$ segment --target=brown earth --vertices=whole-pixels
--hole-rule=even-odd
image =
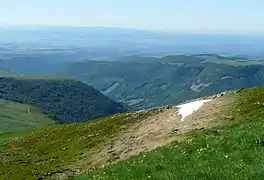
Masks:
[[[86,154],[85,164],[81,163],[81,167],[86,167],[85,171],[89,171],[93,167],[103,166],[137,155],[142,152],[150,151],[158,147],[167,145],[174,141],[180,141],[185,140],[188,136],[188,132],[195,130],[199,130],[224,125],[232,121],[231,111],[233,103],[235,99],[233,95],[228,94],[220,97],[211,97],[212,101],[205,103],[198,111],[187,117],[186,117],[183,122],[177,112],[178,108],[174,106],[167,108],[161,108],[149,110],[151,114],[145,119],[133,125],[123,132],[119,132],[116,136],[112,138],[98,150],[90,154]],[[139,114],[140,112],[134,112]]]

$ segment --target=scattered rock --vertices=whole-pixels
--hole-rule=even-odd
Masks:
[[[126,150],[125,153],[131,152],[132,150],[132,148],[130,148]]]
[[[67,169],[63,170],[59,170],[54,172],[50,172],[45,175],[38,178],[38,180],[49,179],[64,180],[66,180],[70,178],[68,177],[75,175],[80,174],[81,171],[77,170],[78,171]]]
[[[221,94],[217,94],[217,96],[216,94],[217,98],[221,97]]]
[[[203,127],[199,127],[201,128],[197,128],[194,130],[202,130],[206,128]]]
[[[170,133],[175,133],[179,131],[179,129],[178,128],[174,128],[170,130]]]
[[[169,105],[165,108],[168,109],[172,109],[173,107],[174,106]]]
[[[111,154],[115,152],[117,149],[111,149],[107,151],[107,152]]]
[[[91,134],[86,137],[90,138],[96,136],[93,134]]]
[[[130,136],[129,139],[135,139],[137,137],[133,136]]]
[[[232,116],[226,116],[223,118],[227,119],[234,120],[234,117]]]
[[[120,157],[116,155],[117,156],[112,156],[110,161],[115,161],[119,159],[120,159]]]

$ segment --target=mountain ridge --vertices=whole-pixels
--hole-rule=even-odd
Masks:
[[[58,75],[70,77],[92,85],[106,95],[119,102],[123,102],[131,106],[135,109],[142,109],[183,102],[189,99],[197,98],[203,96],[211,95],[224,91],[241,88],[249,88],[253,86],[259,86],[264,85],[264,61],[252,60],[244,60],[219,56],[213,55],[193,55],[189,56],[183,55],[171,56],[167,56],[160,58],[151,60],[148,58],[139,58],[136,56],[125,57],[122,61],[91,61],[75,62],[66,64],[59,69]]]

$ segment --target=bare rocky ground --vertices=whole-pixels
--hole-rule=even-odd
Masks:
[[[175,106],[171,106],[147,110],[152,114],[149,117],[133,125],[123,132],[118,132],[116,136],[112,138],[98,150],[90,154],[85,155],[87,158],[84,165],[82,160],[81,166],[86,168],[85,172],[94,168],[92,167],[101,167],[137,155],[142,152],[150,151],[158,147],[165,146],[174,141],[182,141],[188,138],[188,132],[195,130],[220,126],[230,123],[233,119],[231,113],[232,106],[235,100],[234,92],[227,92],[208,97],[200,98],[201,99],[212,99],[212,101],[206,103],[197,111],[187,117],[182,122],[180,116],[177,112],[178,108]],[[139,113],[143,111],[133,112],[135,113]]]

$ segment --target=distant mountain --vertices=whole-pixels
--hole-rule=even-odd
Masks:
[[[50,116],[60,123],[66,123],[81,122],[121,112],[125,112],[127,110],[125,106],[111,100],[92,87],[86,84],[82,83],[78,81],[67,79],[49,79],[33,77],[30,78],[26,77],[22,77],[18,78],[14,77],[0,77],[0,99],[10,100],[15,102],[32,105],[40,109],[41,111]]]
[[[212,55],[201,54],[199,55],[174,55],[157,58],[153,58],[133,56],[124,57],[116,61],[94,61],[72,62],[58,68],[57,74],[61,76],[65,76],[77,79],[91,85],[106,95],[117,101],[121,101],[126,103],[136,109],[148,108],[152,107],[178,103],[193,98],[209,95],[223,91],[240,88],[245,88],[255,86],[264,85],[264,61],[258,60],[252,60],[236,57],[225,57],[217,55]]]
[[[125,56],[114,60],[116,61],[93,61],[89,60],[77,62],[74,61],[61,63],[56,63],[41,61],[35,63],[31,60],[0,60],[0,68],[6,68],[22,77],[28,74],[45,74],[51,76],[71,78],[81,81],[94,87],[105,95],[116,101],[127,104],[135,109],[141,109],[178,103],[193,98],[209,95],[223,91],[240,88],[245,88],[264,84],[264,60],[250,59],[239,56],[235,56],[231,57],[214,54],[198,54],[196,55],[170,55],[162,57],[132,56]],[[3,70],[2,74],[10,74],[10,72]]]
[[[214,34],[200,34],[184,33],[162,32],[156,31],[115,28],[93,27],[63,27],[41,26],[35,27],[26,26],[22,27],[0,27],[1,40],[0,45],[0,58],[15,59],[19,59],[50,60],[58,62],[73,61],[78,61],[86,59],[93,59],[100,60],[104,59],[111,60],[124,56],[137,55],[157,56],[179,53],[189,54],[206,53],[213,53],[229,55],[240,55],[264,57],[263,49],[264,45],[263,40],[263,36],[259,35],[236,35]]]

